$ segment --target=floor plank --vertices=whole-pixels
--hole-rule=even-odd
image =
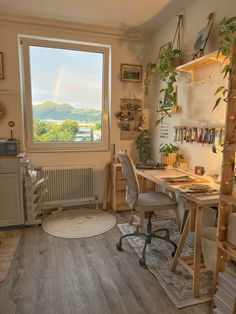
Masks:
[[[210,302],[178,310],[165,293],[154,276],[148,271],[139,266],[137,256],[128,243],[124,241],[125,252],[118,252],[115,248],[115,244],[120,235],[120,230],[116,227],[100,236],[84,239],[64,239],[53,237],[44,233],[41,227],[30,227],[24,229],[22,239],[10,272],[4,282],[0,284],[0,314],[7,314],[111,314],[157,314],[177,313],[182,314],[203,314],[210,313]],[[118,223],[128,221],[128,212],[114,213]]]

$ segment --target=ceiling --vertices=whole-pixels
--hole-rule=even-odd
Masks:
[[[41,17],[66,21],[70,21],[89,24],[106,26],[118,28],[127,29],[139,27],[149,31],[159,26],[183,11],[188,5],[197,0],[39,0],[0,0],[0,12],[9,14],[36,17]]]

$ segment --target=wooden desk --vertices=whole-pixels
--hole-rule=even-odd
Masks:
[[[217,206],[219,201],[219,193],[197,193],[189,194],[184,191],[184,186],[191,184],[206,183],[214,188],[220,188],[215,183],[204,177],[200,177],[185,171],[176,169],[158,170],[139,170],[141,169],[135,171],[144,178],[164,187],[173,192],[181,193],[181,195],[185,200],[185,207],[188,211],[188,215],[178,245],[172,264],[171,270],[175,271],[178,262],[193,275],[193,297],[199,297],[200,279],[200,273],[207,271],[209,271],[205,266],[202,260],[201,251],[201,239],[202,217],[202,207]],[[192,257],[180,257],[189,231],[195,231],[194,254]],[[197,180],[185,183],[167,183],[162,179],[166,177],[178,177],[186,175]]]

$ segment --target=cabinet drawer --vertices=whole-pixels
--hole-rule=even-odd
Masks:
[[[125,194],[126,190],[126,181],[122,180],[118,180],[116,183],[116,191],[124,192]]]
[[[124,179],[121,168],[120,168],[116,170],[116,179],[119,180],[124,180]]]
[[[8,158],[10,159],[4,159],[6,158],[2,159],[0,157],[0,173],[14,173],[18,172],[18,167],[19,161],[18,159],[14,159]]]

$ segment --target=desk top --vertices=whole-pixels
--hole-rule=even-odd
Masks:
[[[219,185],[214,182],[209,178],[205,176],[198,176],[187,171],[176,169],[164,169],[166,170],[158,169],[151,170],[143,169],[136,169],[136,173],[141,176],[161,186],[167,187],[169,191],[170,190],[174,192],[179,192],[185,198],[191,201],[196,203],[201,206],[212,205],[210,206],[217,205],[219,201]],[[193,184],[197,184],[199,183],[205,183],[215,190],[217,191],[212,192],[205,192],[201,193],[197,192],[193,193],[187,193],[185,186]],[[182,176],[187,176],[194,179],[193,181],[183,182],[166,182],[163,178],[177,178]]]

